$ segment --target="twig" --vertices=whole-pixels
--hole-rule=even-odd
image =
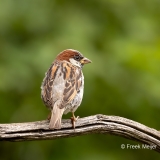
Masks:
[[[111,134],[121,136],[134,141],[138,141],[144,144],[153,145],[157,147],[152,148],[158,152],[160,152],[160,132],[156,130],[139,123],[122,117],[115,116],[97,115],[93,115],[95,116],[91,116],[83,118],[79,118],[77,122],[76,121],[76,126],[75,131],[72,127],[71,121],[69,120],[63,120],[62,123],[62,128],[59,130],[50,130],[48,127],[48,122],[47,120],[34,122],[22,123],[0,124],[0,141],[21,141],[38,140],[51,139],[64,138],[84,135],[94,133]]]

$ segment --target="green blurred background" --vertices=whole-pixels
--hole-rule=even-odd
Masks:
[[[49,112],[44,106],[40,97],[40,87],[44,74],[58,53],[67,48],[72,48],[78,50],[94,63],[85,66],[83,70],[85,78],[85,89],[83,101],[80,108],[74,113],[82,117],[96,114],[115,115],[125,117],[141,123],[156,129],[160,129],[159,117],[160,109],[160,0],[94,0],[69,1],[60,0],[0,0],[0,101],[0,123],[6,123],[36,121],[46,119]],[[0,160],[7,160],[11,159],[36,160],[66,159],[75,160],[117,160],[128,159],[132,160],[145,158],[147,160],[154,159],[158,159],[158,153],[146,149],[142,150],[121,149],[120,144],[140,144],[135,142],[111,135],[100,135],[96,134],[72,138],[54,140],[23,142],[0,142]],[[69,118],[72,114],[68,114],[62,118]]]

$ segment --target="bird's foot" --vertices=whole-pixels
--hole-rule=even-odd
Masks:
[[[74,113],[72,111],[72,115],[71,120],[73,128],[75,129],[75,122],[78,120],[79,116],[75,117]]]

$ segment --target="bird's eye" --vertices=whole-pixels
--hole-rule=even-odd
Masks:
[[[78,55],[75,55],[74,58],[74,59],[78,61],[82,58]]]

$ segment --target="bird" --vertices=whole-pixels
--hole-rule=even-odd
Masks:
[[[73,128],[75,129],[75,123],[77,120],[79,116],[75,117],[74,113],[80,105],[82,101],[84,89],[84,76],[82,70],[83,66],[86,64],[91,63],[91,60],[90,60],[82,55],[79,51],[72,49],[66,49],[59,53],[55,59],[46,73],[41,86],[41,97],[45,106],[51,111],[50,115],[48,119],[50,120],[49,125],[49,129],[61,129],[61,125],[62,115],[71,112],[72,114],[71,120]]]

